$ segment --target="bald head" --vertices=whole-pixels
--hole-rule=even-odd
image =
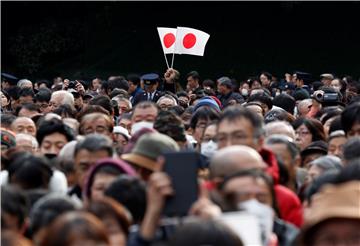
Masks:
[[[210,174],[211,178],[222,178],[229,175],[242,170],[252,169],[254,168],[258,169],[262,169],[266,168],[266,164],[264,163],[262,158],[257,151],[250,147],[242,145],[236,145],[232,146],[226,147],[218,151],[213,157],[210,164]]]

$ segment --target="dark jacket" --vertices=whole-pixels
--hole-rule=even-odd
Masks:
[[[277,217],[274,221],[273,227],[273,231],[276,235],[278,239],[278,245],[281,246],[290,246],[294,244],[299,233],[299,229],[298,229],[294,226],[278,218]]]
[[[224,108],[230,104],[228,103],[232,100],[234,100],[238,103],[242,103],[244,102],[244,98],[238,93],[234,92],[231,92],[226,95],[219,95],[218,98],[220,100],[223,107]]]
[[[143,93],[137,95],[134,99],[134,101],[133,105],[135,105],[140,102],[142,101],[146,101],[148,100],[148,96],[147,92],[143,92]],[[152,102],[156,103],[158,99],[162,96],[162,92],[158,91],[156,91],[151,101],[154,101]]]

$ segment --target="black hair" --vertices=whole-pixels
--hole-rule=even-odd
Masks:
[[[5,214],[9,214],[13,216],[17,217],[18,223],[16,227],[21,228],[24,223],[28,213],[29,206],[29,202],[23,190],[18,187],[10,185],[6,185],[1,187],[1,227],[2,231],[6,229],[9,225],[6,224]]]
[[[113,154],[113,149],[108,137],[105,136],[100,134],[89,134],[82,140],[77,143],[75,147],[74,153],[74,157],[76,156],[79,151],[84,149],[90,152],[94,152],[98,151],[103,150],[107,151],[110,158]]]
[[[272,109],[273,103],[270,96],[266,93],[257,93],[252,95],[248,98],[247,102],[252,102],[257,101],[263,104],[266,104],[270,111]]]
[[[221,222],[213,220],[203,220],[197,219],[190,222],[184,223],[179,226],[175,231],[175,232],[170,239],[168,246],[172,246],[195,245],[215,245],[240,246],[244,245],[240,237],[235,233],[227,226]]]
[[[110,113],[110,116],[113,112],[113,108],[112,107],[110,98],[108,96],[100,95],[98,96],[96,96],[89,101],[89,105],[98,105],[102,107]]]
[[[0,121],[1,119],[1,127],[6,128],[10,128],[10,127],[13,122],[17,117],[15,115],[11,114],[1,114]]]
[[[186,76],[186,78],[190,77],[190,76],[194,79],[200,80],[200,76],[198,72],[196,71],[193,71],[189,72]]]
[[[100,88],[107,94],[108,94],[109,82],[105,80],[102,82],[102,83]]]
[[[342,114],[343,108],[340,106],[329,106],[320,110],[321,114],[320,120],[322,124],[325,124],[328,119],[335,117]]]
[[[46,88],[40,88],[37,93],[36,93],[34,98],[35,102],[45,102],[49,103],[51,98],[51,94],[52,94],[50,89]]]
[[[292,125],[295,130],[301,126],[303,123],[312,135],[312,141],[316,141],[320,140],[325,141],[325,134],[323,126],[319,120],[312,118],[306,118],[300,117],[293,122]]]
[[[76,115],[76,111],[68,104],[63,104],[61,105],[52,112],[62,117],[63,118],[75,118]]]
[[[209,79],[205,79],[207,80],[204,80],[202,84],[203,84],[204,87],[209,87],[213,89],[217,88],[216,87],[216,84],[213,80]]]
[[[294,113],[294,110],[296,103],[295,99],[291,96],[287,94],[282,93],[274,98],[272,102],[273,104],[274,105],[284,109],[285,110],[289,113],[292,114]]]
[[[127,76],[127,80],[132,82],[133,84],[138,86],[140,83],[140,76],[137,74],[130,74],[128,75]]]
[[[117,96],[120,96],[127,99],[129,98],[129,96],[128,92],[123,89],[115,88],[109,95],[110,98],[113,98]]]
[[[339,115],[335,117],[333,121],[332,121],[330,125],[328,134],[330,135],[333,132],[339,130],[343,130],[342,124],[341,121],[341,116]]]
[[[75,139],[75,136],[73,131],[70,127],[65,124],[60,120],[55,118],[54,118],[50,120],[45,120],[41,122],[39,126],[36,134],[36,138],[39,144],[40,147],[42,143],[42,142],[45,137],[54,133],[59,133],[65,136],[68,142],[69,142]]]
[[[177,93],[177,97],[179,98],[180,97],[187,97],[189,100],[189,96],[185,91],[181,91]]]
[[[33,99],[35,95],[33,90],[31,89],[33,88],[24,87],[26,88],[20,88],[18,94],[19,92],[19,98],[22,97],[31,96]]]
[[[8,168],[9,175],[9,179],[10,183],[14,183],[20,186],[23,190],[38,189],[47,189],[53,172],[48,162],[45,158],[34,156],[30,154],[24,154],[16,158],[15,158]]]
[[[262,71],[264,72],[261,72],[260,76],[263,75],[269,80],[271,81],[273,77],[272,74],[268,73],[270,72]]]
[[[230,106],[225,109],[221,115],[217,125],[219,125],[224,121],[228,121],[233,122],[239,119],[244,118],[250,121],[250,122],[254,129],[254,135],[255,137],[259,137],[263,135],[264,133],[263,121],[258,114],[257,114],[251,110],[239,105],[233,105],[235,106]]]
[[[210,107],[200,107],[192,116],[190,123],[190,127],[193,129],[195,129],[197,124],[199,120],[203,119],[212,121],[217,120],[218,120],[220,116],[219,112],[214,109]]]
[[[360,123],[360,102],[355,102],[357,103],[354,103],[345,108],[341,115],[341,121],[344,132],[345,130],[346,135],[348,135],[349,131],[351,131],[352,128],[354,124],[359,123]]]
[[[257,169],[248,169],[246,170],[242,170],[234,173],[230,175],[226,176],[220,185],[220,189],[222,190],[225,186],[227,182],[228,182],[234,178],[240,177],[244,177],[248,176],[254,178],[254,179],[261,178],[266,184],[270,190],[270,191],[272,198],[272,206],[278,216],[280,215],[274,188],[274,185],[272,177],[262,171],[261,171]],[[233,198],[229,197],[230,201]],[[231,209],[231,204],[230,207]]]
[[[47,88],[50,88],[51,86],[51,82],[45,79],[39,79],[41,80],[38,80],[35,82],[39,87],[41,84],[45,84]]]
[[[167,135],[176,141],[178,141],[185,142],[186,140],[185,128],[180,117],[179,117],[172,112],[168,111],[160,111],[154,123],[154,129],[156,130],[160,133]]]
[[[182,106],[178,105],[176,105],[172,107],[169,109],[169,112],[172,112],[178,116],[181,116],[185,111],[185,110]]]
[[[360,181],[360,160],[359,158],[351,160],[343,169],[342,169],[338,175],[336,182],[337,184],[344,183],[356,180],[356,181]],[[359,143],[360,141],[358,141],[358,145]]]
[[[252,87],[253,83],[257,81],[257,82],[261,84],[261,83],[258,77],[257,76],[253,76],[251,77],[247,80],[247,84],[248,82],[250,89]]]
[[[126,90],[124,91],[128,91],[129,87],[128,81],[122,78],[117,78],[109,80],[108,90],[112,91],[112,90],[116,88]]]
[[[45,196],[41,198],[35,203],[30,212],[30,228],[32,236],[38,232],[41,228],[45,228],[51,224],[58,217],[62,214],[66,212],[75,210],[76,208],[74,201],[70,198],[64,195],[55,195],[51,194]]]
[[[12,87],[6,90],[10,97],[14,100],[18,100],[19,98],[19,92],[20,88],[16,86]]]
[[[21,109],[26,109],[26,110],[35,112],[40,113],[40,109],[39,106],[33,103],[24,103],[26,104],[22,104],[22,105],[17,107],[15,111],[15,114],[17,117]]]
[[[343,149],[343,154],[344,158],[346,161],[350,161],[355,159],[360,158],[360,137],[352,137],[344,144]]]
[[[144,182],[138,178],[125,175],[121,175],[113,181],[105,191],[104,193],[105,195],[114,199],[123,205],[131,212],[134,222],[137,223],[141,222],[144,216],[146,208],[146,187]]]

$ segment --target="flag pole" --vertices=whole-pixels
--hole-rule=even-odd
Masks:
[[[171,68],[173,68],[174,58],[174,54],[176,53],[173,53],[172,57]]]
[[[168,70],[169,69],[169,65],[166,54],[165,55],[165,51],[164,53],[163,51],[165,59]]]

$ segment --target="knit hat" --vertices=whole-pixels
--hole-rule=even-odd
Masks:
[[[130,162],[136,165],[153,171],[156,170],[157,164],[156,159],[161,155],[166,152],[179,151],[179,147],[177,143],[171,138],[166,135],[159,133],[148,133],[140,137],[131,153],[121,155],[121,158],[126,161]]]
[[[203,106],[208,106],[213,108],[217,111],[219,112],[220,110],[220,108],[216,101],[212,98],[208,96],[206,96],[198,100],[197,104],[194,107],[194,112],[198,109]]]
[[[3,145],[7,146],[7,148],[15,147],[16,145],[16,140],[15,135],[17,135],[13,132],[4,128],[2,128],[0,129],[1,133],[1,145]]]

